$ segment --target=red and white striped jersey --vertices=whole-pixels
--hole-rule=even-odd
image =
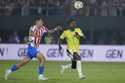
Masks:
[[[41,41],[41,39],[44,33],[45,33],[49,30],[44,26],[42,26],[39,28],[35,25],[30,28],[30,32],[33,32],[34,34],[34,36],[29,36],[29,41],[31,41],[31,44],[36,47],[39,47],[39,45]]]

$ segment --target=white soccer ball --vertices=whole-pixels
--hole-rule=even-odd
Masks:
[[[76,10],[83,8],[83,2],[81,1],[75,1],[73,5],[74,5],[74,8],[78,9]]]

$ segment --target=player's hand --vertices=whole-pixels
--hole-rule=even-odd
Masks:
[[[78,36],[79,35],[76,31],[75,34],[75,36]]]
[[[60,45],[58,49],[59,51],[60,54],[62,51],[62,47]]]
[[[74,36],[76,37],[80,35],[76,32],[74,32]]]
[[[62,47],[60,45],[58,50],[62,50]]]
[[[61,30],[62,30],[62,26],[58,25],[54,30],[56,31]]]

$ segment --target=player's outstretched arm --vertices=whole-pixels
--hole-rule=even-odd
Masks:
[[[59,30],[62,30],[62,27],[60,26],[55,27],[54,29],[48,30],[49,33],[53,33]]]

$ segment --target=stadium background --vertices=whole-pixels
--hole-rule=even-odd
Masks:
[[[16,42],[12,40],[15,39],[11,37],[17,37],[13,35],[18,35],[19,39],[18,37],[17,43],[23,43],[25,39],[25,36],[27,36],[27,33],[26,33],[28,29],[32,23],[34,17],[37,16],[42,16],[40,17],[44,18],[45,22],[49,28],[51,28],[58,24],[66,25],[65,19],[69,18],[67,17],[75,16],[77,19],[81,29],[83,30],[87,38],[85,41],[82,41],[83,44],[124,44],[125,40],[124,36],[125,34],[124,29],[125,31],[124,24],[124,17],[120,17],[125,15],[125,1],[123,0],[80,0],[84,2],[84,7],[81,9],[77,11],[72,5],[75,0],[29,0],[1,0],[0,3],[0,42],[5,43],[16,43]],[[57,37],[54,36],[49,38],[54,40],[48,43],[56,44]],[[100,17],[102,16],[107,16],[105,17]],[[112,17],[112,16],[116,16],[117,17]],[[102,32],[101,33],[101,34],[98,33]],[[23,33],[20,32],[22,31]],[[42,42],[45,43],[47,42]]]
[[[122,59],[125,61],[124,56],[125,56],[124,51],[125,37],[124,38],[125,32],[125,0],[80,0],[84,2],[84,6],[81,10],[76,10],[72,5],[74,0],[0,0],[0,82],[5,83],[26,83],[28,82],[33,83],[38,82],[38,83],[42,82],[36,79],[37,75],[36,74],[35,69],[37,65],[33,61],[23,68],[16,73],[12,74],[12,76],[10,76],[9,80],[4,80],[4,72],[8,67],[14,63],[19,62],[17,61],[7,61],[3,59],[1,53],[5,50],[6,52],[5,46],[14,45],[21,45],[26,43],[27,42],[28,30],[30,26],[31,26],[33,22],[35,17],[41,17],[45,20],[46,26],[50,29],[51,29],[57,25],[61,25],[66,26],[66,20],[71,17],[76,18],[78,25],[82,29],[86,36],[86,39],[81,41],[81,44],[91,46],[91,45],[98,46],[110,46],[111,50],[114,46],[122,48],[122,54],[122,58],[118,56],[117,58],[117,55],[121,50],[113,49],[115,50],[112,54],[115,58]],[[81,81],[76,78],[77,75],[71,72],[75,70],[70,71],[66,71],[62,77],[59,72],[59,68],[62,63],[68,63],[66,62],[58,62],[58,63],[54,61],[50,62],[51,61],[47,61],[46,65],[46,69],[47,69],[45,74],[50,78],[46,83],[77,83],[75,82],[81,83],[85,82],[86,83],[124,83],[125,81],[125,77],[124,75],[125,71],[125,67],[124,62],[115,62],[113,63],[109,61],[108,63],[102,62],[84,62],[83,60],[83,68],[87,77],[86,79]],[[49,34],[43,38],[42,42],[41,43],[45,45],[47,45],[56,44],[59,36],[61,32],[56,32],[51,35]],[[14,52],[11,53],[15,53],[15,50]],[[9,55],[12,56],[14,55]]]

